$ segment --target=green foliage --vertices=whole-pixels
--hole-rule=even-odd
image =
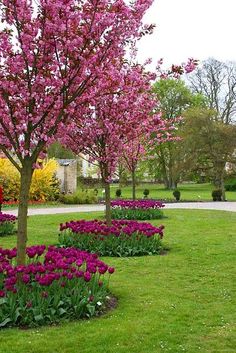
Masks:
[[[85,176],[80,176],[77,178],[78,184],[79,185],[81,185],[81,187],[96,187],[101,185],[101,180],[97,178],[94,178],[90,176],[84,177]]]
[[[205,105],[204,98],[200,95],[192,93],[190,89],[186,86],[185,82],[181,80],[171,79],[163,79],[165,80],[160,80],[153,85],[153,90],[159,101],[158,111],[162,111],[162,116],[167,123],[174,124],[175,128],[171,133],[172,137],[177,139],[159,143],[159,142],[152,145],[148,152],[151,157],[149,161],[149,172],[153,177],[164,181],[167,189],[172,189],[176,187],[179,180],[185,176],[187,168],[186,167],[186,154],[183,146],[184,144],[184,140],[179,138],[181,135],[181,130],[183,123],[178,117],[183,116],[184,111],[192,107],[200,107]]]
[[[213,189],[212,194],[213,201],[222,201],[222,190],[220,189],[216,189],[218,190],[214,190]]]
[[[114,258],[109,259],[109,264],[116,267],[116,272],[110,284],[110,289],[118,298],[118,307],[98,319],[67,322],[31,330],[7,329],[1,331],[0,353],[79,353],[112,353],[178,353],[182,352],[193,353],[199,352],[210,353],[233,353],[235,349],[235,333],[233,329],[235,322],[235,305],[234,301],[235,277],[235,242],[236,212],[197,210],[174,210],[166,209],[165,213],[168,217],[162,221],[166,228],[166,237],[163,244],[172,249],[164,256],[134,257],[132,259]],[[71,213],[40,216],[30,216],[29,221],[29,243],[33,245],[42,243],[53,244],[57,242],[58,224],[73,219],[76,215]],[[198,194],[210,197],[210,185],[184,185],[184,199]],[[15,246],[15,237],[6,237],[0,240],[3,248]],[[100,218],[102,213],[82,213],[81,218],[89,219]],[[155,226],[160,222],[152,221]],[[139,192],[142,195],[143,185]]]
[[[149,189],[144,189],[143,194],[145,198],[149,195],[150,192]]]
[[[111,213],[113,219],[118,219],[137,220],[147,220],[160,219],[164,217],[163,212],[162,210],[153,208],[147,209],[129,209],[121,208],[115,207],[117,208],[112,208]]]
[[[213,188],[211,183],[204,183],[202,184],[190,182],[186,182],[184,183],[178,184],[178,189],[181,193],[181,200],[188,201],[208,201],[212,200],[211,193]],[[142,183],[136,186],[136,195],[137,199],[143,199],[143,192],[144,188],[149,188],[152,199],[173,201],[173,190],[169,190],[165,188],[163,184],[159,183]],[[122,188],[122,198],[123,200],[132,198],[132,186],[127,186]],[[227,191],[226,194],[227,200],[236,201],[236,193],[231,191]],[[116,186],[111,185],[111,199],[117,199],[115,194]],[[103,187],[98,188],[98,196],[102,198],[102,193]]]
[[[225,181],[225,190],[228,191],[236,191],[236,177],[234,178],[230,178]]]
[[[58,142],[54,142],[54,143],[50,145],[47,152],[48,152],[48,156],[49,158],[66,159],[74,159],[75,157],[75,155],[71,150],[64,147]]]
[[[93,190],[95,195],[97,196],[98,194],[98,189],[96,188]]]
[[[0,238],[1,236],[10,235],[14,234],[15,230],[15,222],[7,221],[0,223]]]
[[[225,167],[227,162],[235,163],[236,159],[234,153],[236,146],[236,126],[223,124],[222,122],[217,121],[217,112],[209,109],[199,109],[193,108],[184,113],[184,125],[182,131],[185,142],[185,146],[186,158],[188,158],[189,164],[189,169],[195,171],[200,170],[213,181],[217,188],[222,188],[222,182],[225,176]]]
[[[98,203],[98,199],[96,189],[92,190],[87,189],[83,190],[79,190],[73,194],[60,195],[59,199],[62,203],[67,204],[94,204]]]
[[[20,284],[16,293],[8,291],[7,297],[0,297],[0,328],[17,326],[24,327],[34,327],[56,323],[65,320],[69,320],[83,318],[88,318],[97,314],[104,309],[108,292],[107,285],[99,286],[99,275],[93,275],[89,282],[85,282],[84,278],[75,278],[71,280],[61,277],[60,284],[54,283],[41,289],[37,283],[33,283],[32,287],[28,288],[24,283]]]
[[[202,95],[198,94],[193,94],[189,88],[188,88],[183,80],[177,80],[172,78],[170,79],[163,79],[156,82],[153,87],[154,92],[160,100],[161,110],[164,114],[164,118],[168,119],[180,116],[182,112],[192,106],[203,106],[206,104],[205,99]]]
[[[116,191],[116,195],[118,198],[121,197],[122,194],[122,190],[121,189],[117,189]]]
[[[179,190],[177,189],[175,189],[173,193],[174,198],[175,196],[176,201],[179,201],[180,200],[180,196],[181,194]]]

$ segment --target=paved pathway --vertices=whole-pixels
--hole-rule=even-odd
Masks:
[[[37,208],[29,208],[28,215],[41,215],[53,214],[76,213],[82,213],[99,211],[103,211],[106,207],[103,205],[98,205],[83,205],[71,206],[59,207]],[[183,203],[174,203],[166,204],[165,208],[168,209],[198,209],[219,210],[236,212],[236,202],[193,202]],[[2,212],[17,215],[17,210],[11,210],[5,211]]]
[[[165,208],[169,208],[171,209],[175,208],[175,209],[179,208],[188,209],[199,209],[214,210],[218,210],[227,211],[236,212],[236,202],[190,202],[186,203],[178,203],[166,204]]]

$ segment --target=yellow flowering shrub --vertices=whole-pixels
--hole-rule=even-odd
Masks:
[[[45,201],[54,200],[58,198],[59,194],[59,182],[55,177],[55,173],[58,167],[58,163],[52,159],[46,162],[43,162],[42,168],[35,170],[33,174],[31,186],[30,191],[30,200],[37,201]],[[20,179],[20,175],[16,168],[13,166],[9,160],[0,158],[0,184],[3,188],[4,194],[4,198],[6,201],[11,200],[18,200],[19,195]]]
[[[9,201],[9,200],[13,201],[18,199],[19,195],[20,181],[20,176],[18,171],[12,164],[9,160],[4,158],[0,158],[0,186],[2,186],[3,190],[3,194],[5,201]]]
[[[34,171],[30,190],[30,199],[33,200],[39,200],[43,201],[54,200],[59,196],[59,184],[55,178],[54,176],[58,166],[57,162],[53,159],[52,159],[47,162],[48,163],[43,163],[43,167]]]

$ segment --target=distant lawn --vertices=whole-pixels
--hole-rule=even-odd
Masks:
[[[235,353],[236,342],[234,322],[235,316],[235,243],[236,213],[213,211],[185,210],[164,210],[168,218],[161,220],[166,227],[164,243],[170,250],[167,255],[133,258],[105,258],[106,262],[117,267],[110,284],[111,291],[118,297],[119,303],[116,309],[99,318],[62,324],[58,326],[27,330],[9,329],[0,331],[0,353],[156,353],[167,352],[178,353],[182,352],[193,353]],[[53,244],[57,242],[58,223],[78,218],[76,214],[33,216],[29,217],[29,244]],[[16,245],[14,236],[0,239],[0,246],[8,247]],[[102,213],[80,214],[80,218],[98,218]],[[160,220],[151,223],[160,224]]]
[[[203,184],[184,183],[177,186],[181,193],[181,201],[212,201],[211,193],[214,188],[212,184],[207,183]],[[146,188],[150,190],[149,198],[174,200],[173,194],[173,190],[166,190],[162,184],[152,184],[144,183],[137,186],[137,198],[143,199],[143,192]],[[30,205],[29,207],[32,208],[58,207],[70,207],[70,205],[66,205],[61,203],[53,202],[49,202],[51,203]],[[128,199],[132,199],[132,190],[131,186],[121,187],[122,193],[122,198]],[[116,190],[119,189],[119,184],[111,184],[111,197],[116,200]],[[232,192],[226,192],[226,196],[228,201],[236,201],[236,191]],[[98,192],[98,195],[101,199],[103,196],[103,189],[101,188],[97,188]],[[7,206],[3,205],[3,210],[14,209],[18,206]],[[81,186],[77,188],[81,189]],[[92,190],[97,187],[93,187]]]
[[[214,188],[212,184],[207,183],[203,184],[198,184],[185,183],[177,185],[181,193],[181,200],[190,201],[212,201],[211,193]],[[163,199],[174,199],[173,194],[173,190],[166,190],[162,184],[144,184],[137,185],[137,198],[143,198],[143,192],[145,188],[149,189],[150,193],[148,198]],[[122,193],[122,198],[132,198],[132,191],[131,186],[121,187]],[[229,201],[236,201],[236,191],[232,192],[226,192],[226,196]],[[116,199],[115,193],[118,188],[119,190],[119,184],[111,184],[111,197]],[[102,188],[98,189],[100,198],[102,195]]]

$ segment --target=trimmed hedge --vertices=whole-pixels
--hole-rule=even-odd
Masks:
[[[60,195],[59,199],[62,203],[67,204],[94,204],[98,203],[98,199],[97,194],[95,190],[82,190],[78,191],[73,194]]]

